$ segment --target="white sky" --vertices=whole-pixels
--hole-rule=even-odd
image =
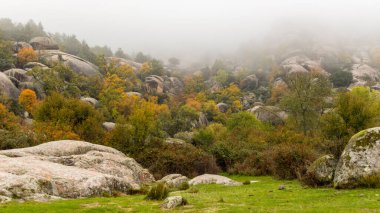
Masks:
[[[241,43],[257,37],[263,36],[276,22],[287,19],[293,19],[318,21],[325,24],[350,25],[369,25],[380,22],[380,1],[374,0],[266,0],[259,1],[254,0],[0,0],[0,17],[9,18],[17,22],[25,22],[30,19],[41,21],[47,32],[63,32],[69,34],[75,34],[80,39],[84,39],[91,45],[108,45],[114,49],[121,47],[128,53],[140,51],[147,52],[154,56],[163,58],[171,56],[187,57],[189,55],[201,55],[207,53],[226,52],[238,47]]]

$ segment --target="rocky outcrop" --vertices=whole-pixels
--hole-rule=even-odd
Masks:
[[[72,70],[78,74],[89,76],[93,76],[100,75],[100,72],[98,71],[98,67],[91,63],[79,57],[66,53],[62,52],[58,50],[45,50],[43,51],[38,51],[38,52],[40,56],[51,64],[55,63],[60,62],[71,68]]]
[[[29,43],[35,50],[58,50],[59,48],[57,42],[55,42],[52,38],[48,37],[34,37],[36,38],[32,38]]]
[[[184,183],[189,181],[189,178],[180,174],[171,174],[164,177],[159,181],[162,182],[166,183],[166,185],[172,188],[177,188],[181,186]]]
[[[181,196],[169,196],[171,197],[167,197],[164,201],[162,205],[161,203],[161,208],[165,210],[171,209],[176,207],[178,206],[182,206],[187,204],[186,200]]]
[[[176,77],[168,77],[164,82],[166,90],[165,88],[165,92],[166,91],[170,94],[174,95],[178,95],[182,93],[183,91],[184,86],[181,80],[180,80]]]
[[[56,141],[43,144],[33,147],[18,149],[0,151],[0,195],[11,198],[30,200],[65,198],[73,198],[95,196],[100,196],[106,193],[111,194],[116,191],[127,193],[131,190],[136,190],[140,188],[141,184],[153,182],[154,178],[148,171],[140,166],[135,160],[112,148],[80,141],[74,141],[66,140],[64,141]]]
[[[128,92],[126,93],[128,97],[136,96],[140,98],[144,97],[143,96],[141,93],[137,92]]]
[[[204,127],[208,125],[209,123],[209,122],[206,116],[202,111],[199,115],[198,121],[198,125],[196,126],[200,127]]]
[[[336,166],[337,164],[337,160],[331,155],[325,155],[319,158],[311,164],[306,173],[306,176],[312,180],[315,184],[319,185],[323,185],[332,183]]]
[[[155,75],[151,75],[145,78],[145,88],[148,93],[155,94],[162,94],[164,91],[164,79],[160,76]]]
[[[288,74],[297,73],[301,72],[301,73],[305,72],[314,71],[318,71],[324,74],[328,75],[328,74],[321,66],[319,62],[314,61],[303,55],[298,55],[285,59],[281,64],[281,66],[286,73]]]
[[[103,128],[107,130],[108,131],[109,131],[113,130],[116,126],[117,125],[113,122],[106,122],[102,123]]]
[[[96,106],[98,105],[99,101],[94,98],[90,97],[82,97],[79,99],[83,102],[88,103],[95,107]]]
[[[258,105],[248,110],[250,112],[254,114],[258,120],[263,121],[261,122],[269,123],[273,125],[283,125],[288,116],[286,113],[279,108],[274,106],[262,106]]]
[[[218,175],[210,174],[204,174],[194,178],[189,181],[189,185],[208,184],[219,184],[229,186],[238,186],[243,184],[226,177]]]
[[[219,111],[223,113],[226,113],[228,109],[229,108],[227,104],[223,103],[219,103],[215,106],[217,106]]]
[[[377,127],[365,130],[358,133],[351,138],[341,156],[337,165],[334,178],[334,187],[339,188],[352,188],[360,186],[373,186],[380,187],[380,127]]]
[[[26,71],[22,69],[18,69],[14,68],[15,69],[10,69],[3,72],[5,74],[10,78],[15,85],[16,86],[18,86],[19,83],[22,82],[32,81],[32,76],[27,75],[27,71]]]
[[[250,75],[244,78],[240,83],[240,88],[244,90],[245,89],[254,89],[258,87],[258,79],[255,74],[251,74],[253,75]]]
[[[176,138],[166,138],[164,141],[164,143],[169,144],[179,144],[181,145],[186,143],[184,140]]]
[[[19,91],[13,83],[5,73],[0,72],[0,94],[4,95],[12,99],[17,100],[19,95]]]
[[[106,59],[108,63],[114,63],[118,66],[128,65],[132,67],[136,73],[141,68],[142,64],[134,61],[122,58],[114,57],[107,57]]]
[[[256,97],[255,93],[249,92],[251,93],[243,94],[245,95],[241,98],[241,102],[242,104],[244,109],[248,109],[251,108],[256,101]]]
[[[14,42],[12,46],[12,50],[16,53],[18,53],[21,49],[28,48],[32,48],[32,47],[29,43],[20,41],[18,42]]]
[[[380,72],[376,70],[368,65],[364,64],[353,64],[351,72],[353,76],[353,82],[350,86],[350,87],[357,86],[364,86],[369,82],[376,82],[380,81]]]

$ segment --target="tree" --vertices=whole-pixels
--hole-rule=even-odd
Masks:
[[[305,135],[306,134],[317,125],[319,124],[319,117],[323,111],[326,106],[325,97],[329,96],[331,92],[331,84],[328,79],[325,75],[318,72],[311,72],[309,73],[295,73],[291,74],[288,78],[288,91],[281,100],[281,104],[287,112],[289,112],[296,128],[301,129]]]
[[[38,59],[37,55],[33,49],[34,48],[24,48],[20,50],[17,55],[18,59],[18,61],[21,65],[25,64],[29,62],[37,61]]]
[[[332,73],[330,77],[331,82],[333,83],[334,87],[348,87],[351,83],[353,79],[353,76],[351,72],[339,71],[335,71],[337,72]]]
[[[31,113],[33,109],[37,102],[37,98],[36,93],[32,90],[28,89],[24,89],[20,94],[19,99],[19,104],[22,105],[27,112]]]
[[[147,62],[151,60],[151,57],[149,55],[145,55],[141,52],[140,52],[136,55],[135,60],[135,61],[139,63],[143,63]]]
[[[12,68],[14,61],[13,56],[12,47],[10,43],[11,42],[7,42],[0,40],[0,71],[6,70]]]
[[[115,52],[115,57],[127,59],[129,58],[124,52],[121,48],[117,48],[119,49]]]
[[[221,70],[218,70],[216,76],[215,75],[215,80],[219,83],[224,86],[228,83],[229,77],[229,76],[228,72],[223,69],[219,69]]]

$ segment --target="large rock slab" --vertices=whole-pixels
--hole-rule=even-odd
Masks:
[[[56,141],[43,144],[33,147],[0,151],[0,196],[30,200],[66,198],[73,198],[95,196],[100,196],[106,193],[111,193],[116,191],[127,193],[131,190],[136,190],[140,188],[141,184],[153,182],[154,178],[148,171],[140,166],[135,160],[112,148],[80,141],[63,140],[65,141]]]
[[[358,133],[351,138],[341,156],[335,171],[334,183],[334,187],[339,188],[352,188],[362,186],[374,185],[380,188],[380,127],[370,128],[371,129],[364,130]]]
[[[226,177],[218,175],[210,174],[204,174],[194,178],[189,181],[189,185],[208,184],[218,184],[230,186],[238,186],[243,184]]]
[[[76,73],[88,76],[92,76],[101,75],[99,71],[98,72],[98,67],[90,62],[85,60],[81,58],[58,50],[44,50],[42,51],[38,51],[39,56],[43,58],[47,61],[51,63],[55,63],[60,62],[71,68]]]

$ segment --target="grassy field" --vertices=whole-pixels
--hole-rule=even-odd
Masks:
[[[296,181],[283,181],[275,180],[269,177],[229,176],[237,181],[256,180],[259,182],[248,185],[234,187],[230,186],[210,185],[195,186],[199,190],[196,194],[188,191],[173,192],[169,195],[182,195],[188,200],[189,205],[177,208],[168,212],[335,212],[380,212],[380,189],[335,190],[330,188],[322,188],[316,189],[308,188],[304,188]],[[28,202],[22,203],[13,202],[0,205],[0,212],[15,212],[19,213],[48,212],[155,212],[161,212],[160,207],[161,201],[145,201],[143,195],[130,195],[130,196],[111,198],[92,198],[72,200],[64,200],[45,203]],[[280,185],[284,185],[286,190],[278,190]]]

